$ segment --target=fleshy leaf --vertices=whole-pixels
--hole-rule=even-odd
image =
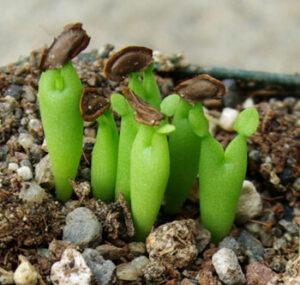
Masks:
[[[166,124],[162,126],[157,129],[157,132],[161,134],[167,134],[172,132],[175,131],[175,126],[171,124]]]
[[[121,116],[125,115],[128,111],[129,110],[129,106],[127,101],[124,97],[124,96],[118,93],[113,93],[110,98],[113,110],[114,110]]]
[[[209,132],[209,125],[208,121],[204,115],[204,114],[201,102],[200,102],[196,104],[195,107],[190,110],[188,119],[192,129],[196,135],[201,137],[206,136]]]
[[[162,113],[169,117],[174,115],[175,112],[179,102],[180,102],[180,98],[179,95],[175,94],[173,94],[164,98],[161,104],[160,103],[160,108]]]
[[[245,109],[243,112],[240,113],[235,122],[234,127],[235,131],[242,135],[246,136],[246,137],[250,136],[256,132],[259,122],[259,115],[257,111],[254,107],[253,107]]]

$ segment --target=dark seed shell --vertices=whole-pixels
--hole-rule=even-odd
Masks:
[[[220,98],[224,95],[225,91],[225,87],[222,82],[206,74],[201,74],[191,79],[184,81],[179,84],[174,88],[175,92],[179,94],[185,100],[192,104],[194,104],[205,99],[210,98]]]
[[[125,78],[129,73],[133,72],[137,72],[144,71],[153,61],[152,54],[152,50],[148,48],[139,46],[128,46],[119,51],[111,56],[106,63],[104,69],[104,73],[106,77],[110,80],[119,82]]]
[[[39,64],[39,68],[43,71],[49,69],[56,69],[60,68],[77,55],[89,45],[90,38],[82,28],[82,23],[76,23],[65,26],[63,32],[55,39],[50,47],[45,49],[43,53]]]
[[[111,105],[109,100],[102,90],[94,88],[85,88],[82,93],[80,100],[80,111],[82,118],[86,121],[93,121],[95,120],[104,113],[105,113],[110,106]]]
[[[129,88],[126,86],[123,90],[123,94],[135,112],[135,119],[137,122],[151,126],[159,126],[161,121],[165,118],[165,116],[140,98]]]

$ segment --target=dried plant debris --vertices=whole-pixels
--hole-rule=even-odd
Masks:
[[[56,69],[60,68],[77,55],[89,45],[90,38],[82,28],[82,23],[76,23],[65,26],[63,32],[56,38],[54,40],[52,44],[49,48],[45,49],[42,55],[39,67],[42,71],[49,69]]]
[[[135,113],[135,119],[137,122],[151,126],[159,126],[161,121],[165,118],[165,116],[154,108],[144,101],[133,92],[130,88],[127,87],[123,89],[123,94],[129,102],[130,106],[134,109]]]
[[[206,74],[202,74],[190,79],[186,80],[177,85],[174,89],[176,93],[178,93],[185,100],[192,104],[194,104],[205,99],[211,98],[212,99],[219,99],[223,96],[225,92],[225,88],[224,84],[220,81]]]
[[[111,104],[110,103],[108,96],[105,96],[105,92],[101,89],[93,88],[85,88],[82,93],[80,100],[80,111],[81,115],[85,121],[93,121],[106,112],[109,108]]]
[[[140,72],[145,70],[153,61],[152,54],[152,50],[148,48],[139,46],[129,46],[124,48],[111,56],[108,60],[104,68],[104,73],[107,78],[113,81],[120,81],[124,79],[129,73],[136,72]]]

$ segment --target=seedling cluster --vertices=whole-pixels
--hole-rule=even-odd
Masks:
[[[247,165],[247,149],[246,138],[254,133],[258,125],[258,112],[253,108],[246,109],[239,115],[234,127],[238,134],[225,150],[209,133],[207,120],[203,113],[202,102],[204,98],[221,98],[225,91],[224,84],[208,75],[202,74],[181,83],[174,89],[174,93],[162,99],[153,71],[152,50],[144,47],[131,46],[123,49],[116,53],[107,60],[104,70],[107,79],[119,82],[129,77],[128,87],[123,88],[122,94],[110,94],[99,88],[87,88],[82,90],[81,82],[70,60],[88,45],[89,38],[80,24],[66,26],[63,32],[44,53],[40,66],[43,72],[39,84],[39,98],[41,115],[55,180],[56,197],[63,202],[67,201],[72,196],[72,189],[68,178],[75,179],[82,151],[83,121],[97,121],[98,127],[96,142],[92,153],[91,172],[91,183],[93,196],[106,202],[114,201],[121,191],[131,207],[137,240],[144,240],[151,230],[164,199],[164,211],[172,215],[180,210],[199,173],[201,219],[205,227],[211,231],[214,242],[218,242],[229,233],[233,222]],[[120,130],[117,129],[113,112],[119,113],[121,119]]]

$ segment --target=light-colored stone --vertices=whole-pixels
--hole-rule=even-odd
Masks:
[[[14,284],[14,280],[13,276],[15,274],[11,271],[7,271],[0,267],[0,284],[6,285],[13,284]]]
[[[19,166],[18,165],[17,163],[12,162],[8,164],[8,170],[15,171],[17,170]]]
[[[244,109],[248,108],[256,106],[255,105],[254,100],[251,98],[247,98],[243,103],[243,105],[242,105]]]
[[[52,187],[54,186],[54,179],[53,172],[51,166],[50,159],[49,155],[46,155],[46,156],[42,158],[35,168],[35,180],[36,180],[38,184],[44,185],[44,184],[51,188]]]
[[[92,271],[93,275],[93,282],[96,284],[106,285],[109,284],[112,277],[114,271],[116,267],[114,263],[110,260],[105,260],[100,253],[96,249],[86,248],[83,253],[83,256],[87,264]]]
[[[150,262],[148,258],[145,256],[141,256],[137,257],[130,262],[135,266],[135,267],[138,274],[140,277],[143,273],[143,268]]]
[[[53,284],[66,285],[87,285],[91,284],[92,278],[92,271],[87,265],[83,257],[80,252],[79,252],[74,249],[68,248],[63,253],[62,257],[60,261],[53,264],[51,268],[51,273],[50,277]]]
[[[243,185],[239,201],[238,208],[235,219],[238,224],[242,224],[246,223],[249,219],[252,219],[260,215],[262,210],[262,200],[260,195],[257,191],[254,185],[251,181],[245,180],[243,183]]]
[[[212,262],[219,277],[221,281],[225,283],[227,285],[236,285],[245,284],[246,280],[244,275],[239,264],[238,260],[236,256],[232,250],[227,248],[222,248],[215,253],[212,258]]]
[[[128,263],[123,263],[117,266],[116,273],[118,279],[123,280],[129,281],[133,281],[138,279],[138,273],[135,266],[130,262]]]
[[[45,190],[37,184],[35,183],[31,183],[27,182],[22,188],[19,195],[20,199],[29,203],[36,203],[41,204],[43,201],[47,196]]]
[[[40,276],[35,269],[31,264],[25,256],[19,255],[19,259],[20,263],[15,272],[13,277],[16,285],[36,285]]]
[[[23,166],[17,169],[17,173],[22,179],[27,181],[28,180],[32,179],[33,175],[31,169],[27,166]]]
[[[235,109],[230,108],[226,107],[228,108],[224,108],[221,114],[221,116],[219,120],[219,126],[223,129],[227,131],[233,131],[234,129],[233,130],[234,123],[239,114],[239,112]]]
[[[84,207],[80,207],[75,209],[66,216],[66,224],[63,230],[63,240],[69,241],[77,245],[82,248],[84,248],[90,245],[93,246],[101,243],[102,237],[102,226],[95,215],[90,209]]]
[[[27,133],[21,133],[18,138],[18,142],[25,150],[30,149],[30,148],[34,142],[34,139],[32,135]]]

